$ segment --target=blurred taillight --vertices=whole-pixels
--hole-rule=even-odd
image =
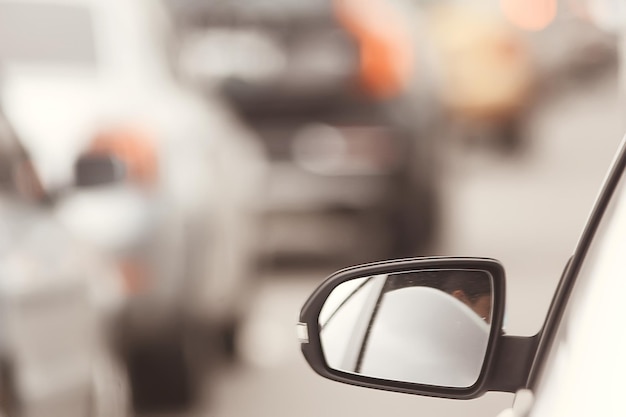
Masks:
[[[379,99],[389,98],[397,95],[407,88],[413,69],[413,50],[411,35],[408,30],[404,30],[405,25],[401,17],[394,13],[390,6],[383,1],[377,0],[335,0],[335,12],[339,21],[356,40],[359,45],[360,53],[360,71],[359,76],[362,87],[369,95]]]
[[[125,259],[120,261],[119,266],[121,273],[123,287],[126,294],[131,295],[135,295],[143,292],[147,287],[148,277],[148,273],[146,265],[140,261],[135,259]]]
[[[557,14],[557,0],[500,0],[501,9],[505,17],[513,24],[519,28],[530,31],[539,31],[544,29],[551,24]]]

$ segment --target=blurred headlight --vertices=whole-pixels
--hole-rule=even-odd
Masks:
[[[344,127],[335,127],[323,124],[312,124],[306,126],[296,133],[292,146],[293,158],[299,166],[313,173],[324,175],[382,175],[389,174],[397,167],[401,150],[399,141],[393,136],[389,130],[381,127],[364,126]]]

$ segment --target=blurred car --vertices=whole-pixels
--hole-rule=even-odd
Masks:
[[[172,70],[168,47],[170,36],[167,16],[157,1],[146,0],[130,1],[123,0],[0,1],[0,61],[2,65],[1,100],[7,115],[26,146],[46,192],[55,196],[55,207],[58,217],[78,239],[114,257],[124,273],[127,302],[117,324],[119,346],[129,375],[136,410],[189,406],[198,382],[200,337],[215,341],[232,331],[245,311],[256,254],[254,203],[263,189],[265,158],[255,141],[221,102],[197,95],[178,81]]]
[[[436,139],[416,115],[410,95],[413,71],[414,47],[410,29],[397,11],[384,1],[320,1],[234,2],[189,0],[168,2],[179,24],[181,43],[180,64],[181,72],[210,94],[216,90],[231,103],[242,118],[257,134],[270,160],[269,188],[261,204],[266,216],[265,255],[333,255],[363,259],[364,254],[353,251],[355,242],[370,241],[369,253],[407,255],[424,251],[437,235],[437,205],[438,201]]]
[[[520,121],[531,101],[537,74],[531,50],[521,33],[507,23],[501,13],[491,4],[484,4],[480,2],[448,0],[439,2],[423,2],[422,14],[439,68],[438,84],[440,97],[449,115],[464,128],[464,138],[486,137],[491,144],[506,150],[514,150],[523,145],[520,129]]]
[[[572,3],[579,9],[582,15],[588,18],[601,29],[611,33],[620,34],[623,30],[623,23],[626,16],[626,4],[617,0],[579,0]]]
[[[618,64],[618,37],[613,34],[605,32],[606,28],[601,18],[595,16],[592,6],[598,2],[581,2],[571,1],[571,8],[560,8],[550,25],[541,31],[527,34],[527,40],[532,52],[536,70],[539,87],[544,90],[572,82],[578,83],[602,74],[606,69],[613,70]],[[619,19],[619,9],[617,6],[613,12],[613,18]]]
[[[80,244],[59,224],[32,168],[28,157],[14,137],[4,117],[0,117],[0,323],[0,414],[8,416],[93,417],[126,417],[130,410],[126,375],[118,360],[108,337],[111,322],[123,304],[123,294],[121,290],[121,274],[116,265]]]
[[[537,334],[529,336],[509,335],[504,328],[505,300],[505,273],[503,265],[494,259],[437,257],[409,259],[377,263],[346,269],[334,275],[317,289],[303,307],[298,328],[304,356],[316,372],[328,378],[360,386],[399,392],[455,399],[474,399],[489,391],[516,393],[513,408],[502,411],[501,417],[581,416],[599,412],[618,416],[624,408],[620,395],[624,384],[626,339],[621,328],[625,306],[623,299],[626,265],[623,252],[626,247],[626,138],[623,139],[575,251],[565,266],[543,326]],[[477,342],[463,335],[472,327],[459,321],[450,313],[451,308],[440,302],[435,305],[412,303],[413,314],[404,314],[409,310],[390,310],[394,316],[381,323],[388,332],[398,331],[397,323],[403,323],[409,317],[430,317],[436,325],[416,331],[408,325],[400,329],[404,340],[388,340],[394,349],[402,350],[432,344],[429,350],[423,350],[425,363],[437,363],[437,380],[430,379],[427,367],[408,378],[402,372],[418,355],[385,357],[393,365],[370,371],[353,370],[340,363],[330,361],[326,349],[334,349],[338,342],[327,343],[323,336],[326,311],[345,299],[357,307],[339,313],[345,322],[344,339],[352,333],[366,334],[378,325],[378,309],[386,309],[385,297],[381,307],[367,309],[367,303],[357,304],[350,298],[358,284],[393,275],[407,284],[400,291],[415,302],[414,289],[425,290],[427,285],[409,277],[432,274],[434,270],[438,274],[456,272],[469,289],[476,289],[472,276],[480,273],[489,284],[489,330]],[[460,354],[475,367],[462,381],[457,378],[458,368],[454,366],[460,343],[464,348]],[[358,349],[362,339],[352,338],[348,341]],[[462,338],[453,344],[440,335]]]

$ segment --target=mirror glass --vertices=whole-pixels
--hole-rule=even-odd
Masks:
[[[381,379],[447,387],[464,388],[472,386],[479,377],[488,345],[493,309],[493,279],[487,271],[451,269],[447,270],[426,270],[362,277],[341,283],[330,293],[319,315],[320,340],[327,365],[333,369]]]

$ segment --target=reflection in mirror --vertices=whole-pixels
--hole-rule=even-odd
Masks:
[[[453,269],[449,270],[429,270],[363,277],[343,282],[332,291],[319,314],[320,338],[326,362],[329,368],[376,378],[429,385],[462,388],[470,387],[476,382],[480,374],[488,344],[493,307],[493,281],[487,271]]]

